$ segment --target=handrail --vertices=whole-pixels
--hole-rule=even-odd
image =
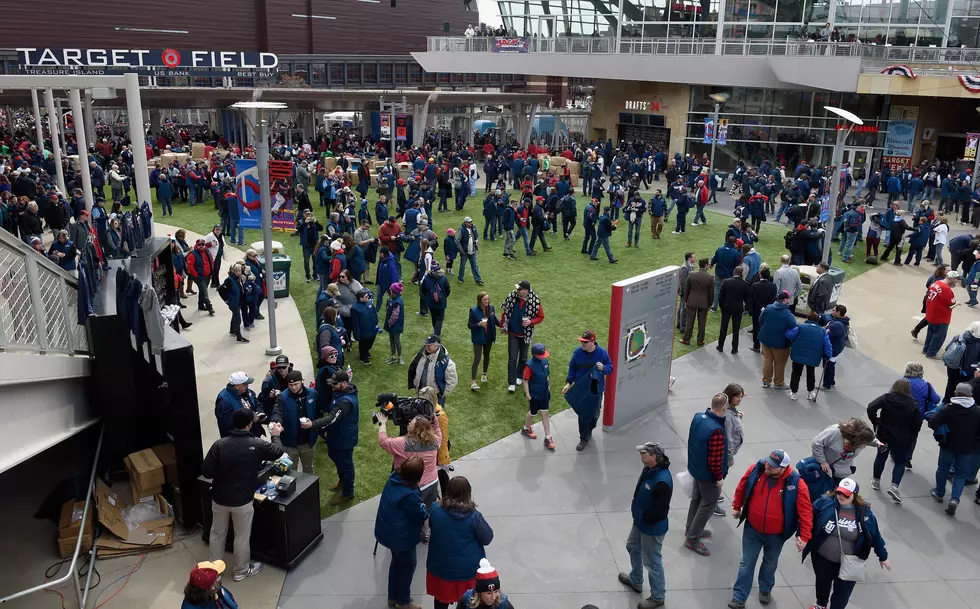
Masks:
[[[91,558],[89,562],[85,593],[83,594],[76,569],[76,565],[81,551],[81,546],[84,536],[84,528],[93,500],[95,480],[105,429],[103,424],[98,441],[86,493],[86,498],[81,521],[82,525],[67,573],[59,579],[43,583],[10,595],[0,598],[0,604],[4,604],[19,598],[44,590],[48,590],[67,582],[69,578],[73,579],[78,607],[84,609],[88,594],[88,585],[91,579],[91,574],[95,567],[96,558],[95,539],[92,540]]]
[[[4,230],[0,230],[0,351],[12,350],[45,354],[90,355],[87,327],[77,323],[78,280],[45,256],[40,255],[16,237]]]

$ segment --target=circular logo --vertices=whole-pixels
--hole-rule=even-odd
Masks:
[[[180,53],[173,49],[165,49],[162,54],[162,61],[165,66],[169,68],[174,68],[180,65],[181,59]]]

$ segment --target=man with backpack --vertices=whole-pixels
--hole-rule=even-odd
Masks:
[[[853,249],[862,227],[862,220],[861,213],[852,206],[842,217],[843,239],[841,239],[840,252],[842,262],[848,263],[852,263],[852,257]]]
[[[782,450],[777,449],[748,468],[739,482],[732,502],[733,516],[740,524],[744,523],[741,560],[733,592],[733,600],[727,605],[731,609],[744,609],[746,600],[751,591],[757,561],[761,552],[763,562],[759,572],[759,600],[761,604],[770,604],[779,556],[786,541],[796,535],[796,549],[801,552],[811,538],[812,530],[812,507],[808,487],[798,472],[793,471],[789,455]]]

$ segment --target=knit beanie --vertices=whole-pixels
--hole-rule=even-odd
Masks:
[[[476,576],[475,592],[479,593],[499,590],[500,586],[500,581],[496,569],[492,567],[487,559],[483,557],[480,561],[478,570]]]

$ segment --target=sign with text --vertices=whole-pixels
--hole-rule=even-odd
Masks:
[[[289,161],[278,161],[274,160],[269,162],[270,170],[270,179],[272,183],[271,193],[272,201],[272,230],[294,231],[296,227],[296,220],[293,202],[293,163]]]
[[[980,133],[967,133],[966,140],[966,145],[964,151],[964,159],[975,159],[976,157],[978,146],[978,141],[980,141]]]
[[[659,112],[667,107],[660,97],[656,96],[649,100],[632,100],[624,102],[624,106],[626,110],[652,112]]]
[[[721,146],[727,145],[727,137],[728,133],[729,119],[725,118],[720,118],[717,133],[717,144]]]
[[[528,40],[524,37],[494,37],[492,40],[491,51],[495,53],[528,53]]]
[[[908,159],[908,165],[911,163],[916,136],[918,113],[918,106],[891,106],[889,114],[889,120],[884,147],[884,156],[902,159]]]
[[[26,74],[118,74],[135,72],[143,75],[177,76],[219,75],[224,76],[253,76],[258,72],[268,72],[277,67],[279,62],[276,54],[263,52],[206,51],[166,49],[94,49],[17,47],[19,71]]]

